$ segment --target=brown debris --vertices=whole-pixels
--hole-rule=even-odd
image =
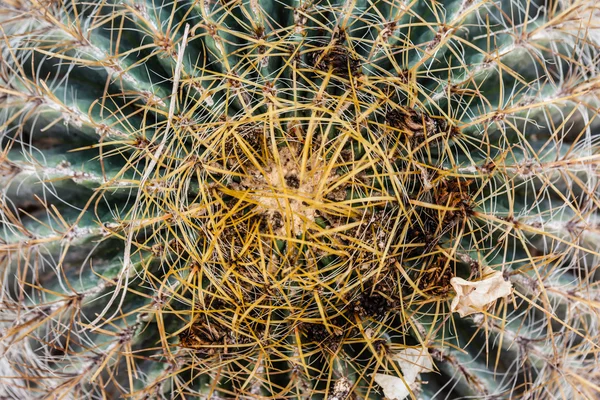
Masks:
[[[388,125],[401,130],[410,137],[420,137],[433,134],[437,129],[437,125],[435,121],[426,114],[410,109],[399,107],[387,111],[385,118]]]
[[[377,319],[384,317],[392,307],[391,302],[383,295],[378,290],[374,291],[370,289],[365,289],[354,303],[354,308],[360,315]]]
[[[433,296],[445,298],[452,289],[450,281],[454,277],[453,268],[453,262],[447,263],[448,259],[444,256],[437,256],[431,265],[426,269],[421,272],[420,278],[418,284],[419,289]]]
[[[191,327],[179,334],[180,346],[183,347],[195,349],[204,349],[209,354],[215,353],[216,349],[207,346],[218,344],[223,344],[226,335],[226,331],[220,327],[214,324],[204,323],[196,323],[191,325]]]
[[[323,71],[327,71],[331,68],[334,74],[346,77],[357,74],[360,70],[361,66],[360,61],[357,57],[352,55],[346,47],[340,45],[336,45],[327,52],[323,51],[314,53],[313,57],[314,67]]]
[[[459,210],[447,212],[444,217],[444,225],[451,223],[458,218],[463,218],[471,214],[471,200],[472,196],[468,187],[475,181],[472,179],[461,179],[453,178],[451,179],[442,180],[441,184],[436,187],[434,194],[434,203],[438,205],[453,208],[458,208]]]

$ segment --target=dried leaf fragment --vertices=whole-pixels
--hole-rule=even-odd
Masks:
[[[487,265],[483,272],[484,279],[477,281],[469,281],[455,277],[450,280],[450,282],[456,292],[456,295],[451,304],[451,311],[459,313],[461,317],[484,311],[496,300],[509,295],[512,290],[512,284],[504,280],[501,271],[495,271]]]
[[[374,377],[375,382],[383,388],[383,391],[386,398],[392,400],[402,400],[406,398],[410,393],[410,392],[404,381],[400,378],[392,375],[377,373]]]
[[[391,358],[399,363],[403,375],[403,379],[392,375],[377,373],[374,377],[375,382],[382,387],[385,397],[391,400],[402,400],[409,396],[411,391],[416,387],[416,381],[422,371],[430,371],[433,367],[432,359],[426,349],[406,348],[394,354]]]

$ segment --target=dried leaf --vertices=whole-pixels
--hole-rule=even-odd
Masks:
[[[416,381],[419,374],[424,371],[432,370],[433,366],[432,360],[430,354],[426,349],[418,348],[406,348],[395,353],[392,357],[393,360],[397,361],[402,371],[405,381],[411,384]]]
[[[387,399],[394,400],[402,400],[406,398],[410,393],[409,389],[401,378],[391,375],[377,373],[374,377],[375,382],[382,387],[384,395]]]
[[[484,311],[496,300],[510,294],[512,289],[512,284],[504,280],[501,271],[496,271],[489,267],[486,267],[483,272],[484,279],[474,282],[455,277],[450,280],[450,282],[456,292],[456,296],[451,303],[451,311],[459,313],[461,317]]]
[[[433,366],[431,357],[426,349],[407,348],[398,352],[391,357],[393,360],[397,361],[402,371],[403,379],[392,375],[384,374],[375,374],[374,381],[382,387],[385,397],[391,400],[402,400],[409,396],[410,392],[414,389],[416,380],[421,372],[431,370]]]

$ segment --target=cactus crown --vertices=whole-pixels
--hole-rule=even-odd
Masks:
[[[3,282],[0,298],[0,397],[18,398],[327,399],[482,398],[592,398],[598,395],[598,213],[598,90],[599,10],[592,0],[421,0],[273,1],[269,0],[95,1],[12,0],[1,3],[0,152],[0,270]]]

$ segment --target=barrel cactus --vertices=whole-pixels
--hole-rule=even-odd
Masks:
[[[592,399],[600,397],[600,270],[600,135],[600,7],[592,0],[189,0],[158,2],[147,0],[3,0],[0,4],[0,277],[0,398],[17,399],[519,399]]]

